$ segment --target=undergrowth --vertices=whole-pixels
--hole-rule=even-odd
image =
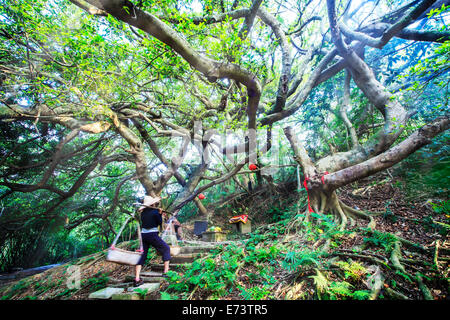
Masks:
[[[272,223],[258,228],[246,239],[219,246],[207,255],[195,261],[188,267],[179,271],[168,271],[168,284],[161,293],[161,299],[248,299],[253,300],[276,299],[337,300],[398,299],[422,299],[421,291],[417,289],[416,272],[420,271],[425,283],[437,285],[444,291],[448,291],[448,281],[443,273],[420,259],[425,259],[417,253],[413,253],[417,259],[404,259],[400,257],[405,267],[404,272],[397,270],[391,261],[398,237],[390,233],[369,229],[339,231],[338,226],[330,215],[311,214],[311,219],[307,223],[301,219],[305,216],[297,213],[297,203],[281,209],[272,209]],[[340,250],[342,243],[356,237],[360,238],[358,245],[346,250]],[[407,250],[414,251],[414,247]]]

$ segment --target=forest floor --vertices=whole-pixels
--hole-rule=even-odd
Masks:
[[[173,273],[172,282],[162,281],[161,290],[169,292],[178,298],[205,299],[215,298],[230,299],[358,299],[358,295],[381,299],[407,299],[420,300],[425,299],[444,300],[449,299],[449,279],[450,241],[446,228],[450,217],[444,213],[433,210],[431,203],[434,199],[417,200],[403,192],[399,185],[399,179],[384,173],[342,188],[338,194],[339,198],[349,206],[374,212],[381,211],[385,214],[376,217],[375,233],[367,233],[367,220],[356,220],[356,224],[347,228],[344,233],[333,236],[332,255],[324,255],[315,248],[318,239],[327,233],[326,225],[319,225],[310,233],[286,232],[288,209],[296,202],[297,194],[289,190],[296,185],[285,184],[286,192],[279,194],[276,200],[272,197],[273,191],[262,192],[252,197],[245,197],[229,205],[244,209],[250,203],[254,205],[246,211],[252,220],[252,230],[260,229],[255,233],[239,236],[227,220],[238,212],[230,213],[229,206],[217,210],[210,225],[219,226],[228,231],[230,240],[248,239],[244,249],[224,249],[210,257],[216,264],[216,275],[231,270],[234,275],[234,290],[222,291],[207,282],[204,289],[194,285],[192,279],[196,271],[185,274]],[[0,282],[0,299],[87,299],[89,294],[133,273],[133,267],[118,265],[105,261],[105,250],[26,278]],[[69,290],[67,283],[71,281],[68,269],[72,266],[79,266],[81,271],[81,288]],[[224,262],[232,264],[226,250],[234,250],[237,258],[241,253],[244,263],[234,262],[237,266],[229,270],[218,269]],[[194,219],[183,224],[185,240],[198,240],[193,233]],[[405,240],[400,247],[400,255],[394,256],[396,239],[393,235]],[[153,253],[149,257],[148,263],[159,262],[160,258]],[[263,269],[272,270],[272,274],[258,278]],[[184,283],[187,293],[176,286]],[[280,215],[278,221],[273,219],[274,214]],[[195,287],[195,294],[187,294]],[[374,283],[377,279],[381,281],[381,285]],[[314,263],[305,263],[301,261],[314,261]],[[223,281],[230,278],[228,273]],[[249,246],[250,240],[254,247]]]

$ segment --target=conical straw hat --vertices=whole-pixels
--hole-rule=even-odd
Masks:
[[[145,209],[143,208],[149,207],[154,204],[160,201],[161,199],[161,197],[159,197],[145,196],[141,208],[140,206],[139,210]]]

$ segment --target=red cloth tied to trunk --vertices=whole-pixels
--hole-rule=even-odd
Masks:
[[[235,216],[229,219],[229,223],[231,224],[234,223],[243,222],[244,224],[246,223],[248,219],[248,215],[242,214],[244,215]]]
[[[322,184],[325,184],[324,179],[324,175],[330,174],[328,173],[330,172],[325,171],[323,175],[321,177]]]
[[[308,192],[307,181],[310,179],[306,177],[305,178],[303,184],[305,188],[307,193],[308,203],[308,210],[310,213],[314,213],[310,205],[309,193]],[[325,184],[324,179],[324,175],[330,174],[326,170],[323,175],[321,177],[322,184]]]
[[[306,177],[305,178],[305,179],[303,183],[303,184],[305,188],[307,193],[308,205],[308,211],[311,213],[313,213],[313,211],[310,205],[309,193],[308,192],[307,181],[310,179]]]

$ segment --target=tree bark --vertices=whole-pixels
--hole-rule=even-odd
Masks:
[[[347,116],[347,112],[346,112],[350,105],[350,84],[351,76],[349,72],[347,70],[345,79],[344,88],[343,105],[339,107],[339,113],[348,131],[349,131],[352,143],[352,147],[355,148],[359,146],[358,138],[354,127],[350,121]]]

